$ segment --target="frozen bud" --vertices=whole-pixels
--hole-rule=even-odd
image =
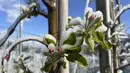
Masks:
[[[55,45],[52,43],[48,45],[49,50],[49,54],[50,53],[54,52],[55,48]]]
[[[29,6],[29,8],[30,10],[36,6],[36,3],[31,3]]]
[[[87,13],[87,16],[89,16],[84,18],[90,18],[90,17],[93,13],[93,12],[92,8],[88,7],[85,9],[85,17]]]
[[[24,6],[21,6],[22,12],[25,14],[29,14],[30,13],[30,9]]]
[[[103,15],[101,11],[97,11],[95,12],[96,18],[100,18],[100,22],[101,21],[103,20]]]
[[[62,52],[62,48],[58,48],[58,51],[61,52]]]
[[[91,17],[92,22],[94,20],[95,16],[93,14]]]
[[[54,48],[50,48],[49,51],[49,53],[53,53],[54,52]]]

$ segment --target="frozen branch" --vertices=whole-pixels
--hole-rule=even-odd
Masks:
[[[42,0],[42,1],[46,7],[51,8],[55,6],[52,5],[51,4],[49,1],[50,0]]]
[[[42,41],[44,40],[42,39],[37,37],[33,37],[31,36],[32,37],[27,37],[21,38],[17,40],[11,45],[7,48],[9,51],[9,53],[13,50],[15,46],[23,42],[28,41],[36,41],[44,45],[48,45]]]
[[[130,4],[126,6],[125,6],[120,10],[116,16],[114,21],[113,24],[114,25],[121,14],[125,12],[126,10],[130,9]]]
[[[24,19],[28,16],[31,15],[29,16],[34,16],[39,14],[40,15],[44,16],[46,19],[48,17],[47,13],[43,12],[36,10],[38,11],[30,11],[30,13],[28,14],[24,14],[24,13],[20,15],[12,25],[8,28],[7,33],[0,41],[0,47],[3,45],[8,38],[14,31],[19,22]]]
[[[21,14],[12,25],[8,28],[7,33],[0,41],[0,47],[3,45],[8,38],[14,31],[16,27],[20,21],[27,17],[27,14]]]
[[[118,70],[123,68],[127,66],[130,66],[130,63],[127,64],[122,66],[117,69]]]

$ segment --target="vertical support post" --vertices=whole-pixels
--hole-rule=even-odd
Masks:
[[[57,0],[57,17],[58,31],[58,41],[60,45],[61,34],[63,33],[64,30],[65,32],[65,27],[68,23],[68,0]]]
[[[58,32],[58,47],[62,46],[61,45],[60,42],[61,38],[61,34],[65,31],[65,27],[68,23],[68,0],[57,0],[57,4],[56,2],[57,8],[57,18]],[[62,66],[60,69],[61,69],[59,73],[69,73],[69,63],[64,57],[64,59],[66,63],[66,68],[65,70]]]
[[[117,10],[118,12],[120,9],[120,0],[116,0],[116,5],[118,5]],[[118,18],[118,22],[120,25],[120,15]]]
[[[105,50],[101,48],[99,50],[100,64],[100,73],[113,73],[112,66],[112,61],[111,50]],[[105,25],[106,23],[106,26],[110,26],[107,24],[110,23],[111,19],[112,19],[111,16],[111,10],[110,6],[111,8],[110,4],[111,5],[110,1],[112,0],[96,0],[96,6],[97,8],[95,9],[102,11],[102,12],[104,16],[104,21],[103,21]]]

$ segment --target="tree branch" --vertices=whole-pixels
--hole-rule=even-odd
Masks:
[[[34,37],[30,36],[32,37],[27,37],[21,38],[17,40],[11,45],[6,49],[10,50],[8,51],[9,53],[13,50],[15,46],[23,42],[28,41],[36,41],[44,45],[48,45],[47,44],[43,42],[43,39],[36,37]]]
[[[14,31],[19,22],[24,19],[28,16],[31,15],[29,16],[34,16],[39,14],[40,15],[44,16],[45,18],[49,18],[48,17],[47,13],[43,12],[36,10],[38,11],[32,11],[28,14],[24,14],[24,13],[20,15],[12,25],[8,28],[7,33],[1,40],[0,38],[0,47],[3,45],[8,38]]]
[[[127,64],[122,66],[117,69],[118,70],[123,68],[127,66],[130,66],[130,63]]]
[[[21,14],[16,20],[14,23],[15,24],[13,24],[8,28],[7,33],[0,41],[0,47],[3,45],[8,38],[14,31],[18,23],[22,20],[27,17],[27,14]]]
[[[50,0],[42,0],[42,1],[46,7],[50,8],[55,7],[48,1]]]
[[[113,24],[113,26],[121,14],[125,12],[126,10],[130,9],[130,4],[128,4],[128,5],[123,7],[118,13],[116,16],[114,21]]]

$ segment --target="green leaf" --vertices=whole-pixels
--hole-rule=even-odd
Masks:
[[[97,23],[95,27],[95,31],[98,27],[102,26],[102,24],[101,21]]]
[[[111,49],[112,45],[108,42],[106,41],[104,36],[103,32],[97,32],[93,31],[93,38],[90,39],[92,39],[99,44],[105,49]]]
[[[42,71],[48,72],[51,68],[53,65],[54,64],[48,61],[46,61],[44,66],[45,67],[41,68],[41,72]]]
[[[92,37],[88,38],[85,38],[85,41],[88,46],[93,50],[94,50],[94,47],[95,43],[93,39],[90,38]]]
[[[88,66],[88,64],[86,60],[82,55],[78,54],[70,54],[66,57],[67,59],[67,60],[71,62],[75,62],[81,66],[84,67]]]
[[[73,46],[69,48],[67,48],[63,51],[68,54],[77,53],[81,52],[81,47],[79,46]]]
[[[103,42],[103,41],[105,38],[103,32],[96,32],[96,34],[99,40]]]
[[[76,42],[76,36],[74,32],[73,32],[71,33],[70,33],[69,37],[62,43],[65,44],[74,45]]]
[[[56,41],[55,37],[49,34],[45,34],[44,39],[43,37],[43,41],[46,45],[47,43],[47,46],[52,43],[56,46]]]
[[[64,68],[66,68],[66,63],[67,62],[63,61],[62,66]]]
[[[104,43],[103,48],[106,49],[111,49],[112,45],[107,41],[103,40],[103,45]]]

